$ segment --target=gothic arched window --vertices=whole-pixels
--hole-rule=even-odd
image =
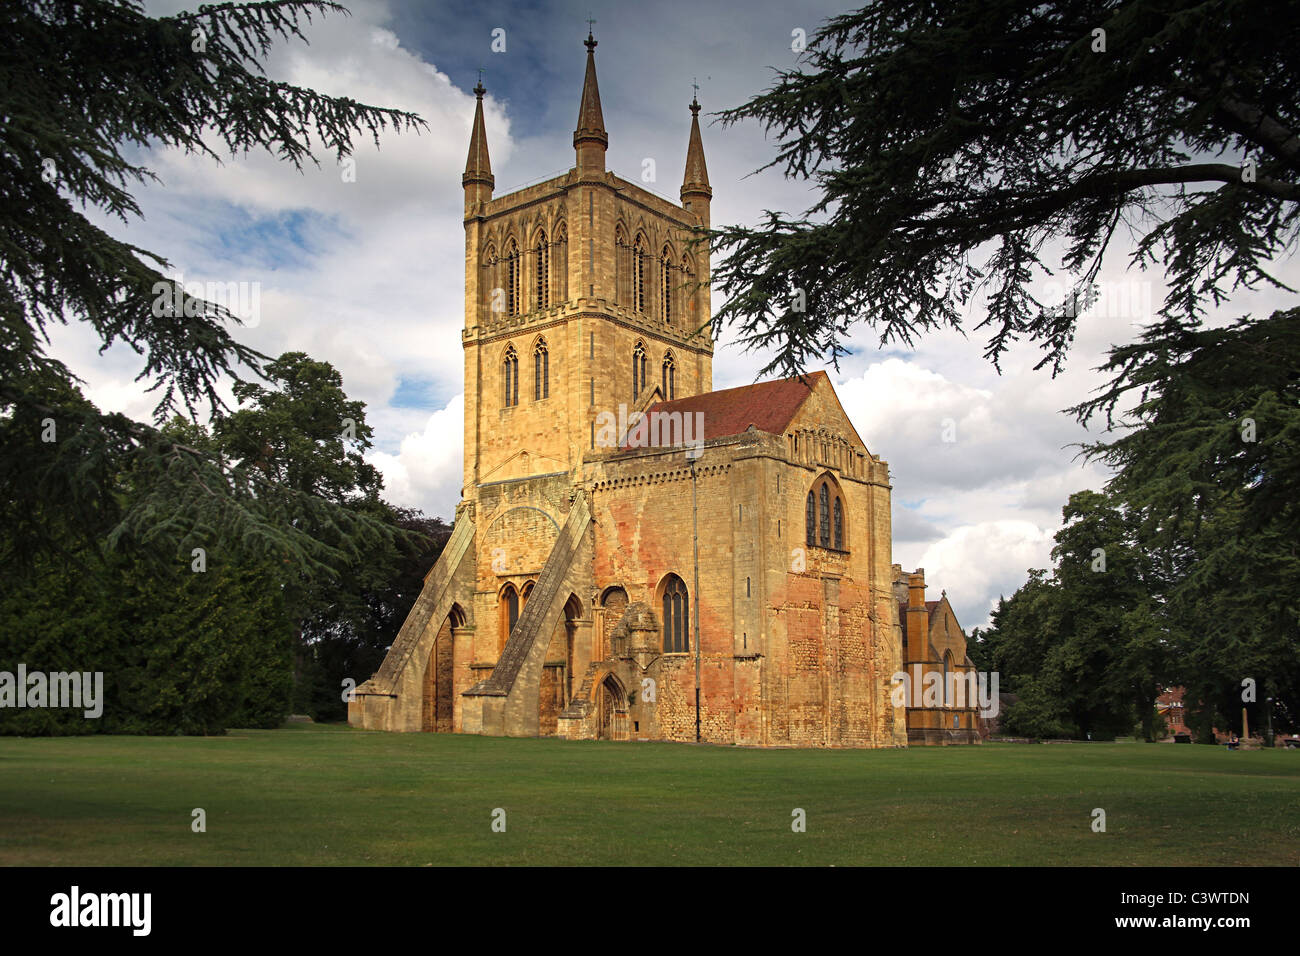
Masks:
[[[547,307],[550,303],[550,273],[549,248],[547,244],[545,231],[539,231],[534,247],[536,255],[535,296],[535,307],[539,309]]]
[[[561,302],[566,302],[568,298],[568,260],[567,225],[562,219],[556,227],[554,247],[554,275],[552,283],[555,300]]]
[[[821,547],[826,548],[830,545],[829,487],[824,481],[819,488],[819,543]]]
[[[644,248],[643,238],[638,234],[632,252],[632,267],[633,301],[634,307],[638,312],[645,313],[646,309],[645,264],[646,254]]]
[[[845,525],[846,516],[843,495],[833,475],[825,474],[815,482],[806,499],[806,540],[808,545],[845,552],[847,537]]]
[[[633,397],[636,398],[645,387],[647,383],[646,372],[646,350],[643,343],[638,342],[634,350],[633,359]]]
[[[675,363],[674,358],[671,352],[666,352],[664,358],[662,368],[662,389],[664,398],[672,401],[675,397]]]
[[[518,382],[519,374],[517,353],[512,345],[507,347],[503,361],[503,405],[507,407],[518,405]]]
[[[672,304],[673,300],[672,293],[672,274],[671,251],[666,244],[661,253],[660,265],[661,269],[661,316],[666,323],[671,324],[673,319]]]
[[[538,339],[534,352],[535,376],[535,388],[534,401],[549,398],[549,355],[546,341],[544,337]]]
[[[501,595],[500,602],[502,638],[503,646],[518,619],[520,608],[519,596],[513,584],[507,584]]]
[[[517,244],[511,238],[506,247],[505,254],[506,264],[505,271],[506,275],[505,296],[506,313],[511,316],[520,314],[520,264]]]
[[[663,631],[664,641],[663,648],[665,653],[681,653],[690,651],[689,630],[689,596],[684,582],[677,575],[673,574],[665,580],[663,595]]]

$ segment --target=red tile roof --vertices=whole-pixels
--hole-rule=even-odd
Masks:
[[[775,380],[711,392],[654,404],[646,413],[660,412],[703,413],[704,440],[743,433],[752,425],[758,430],[774,434],[782,433],[811,392],[810,386],[820,377],[827,378],[826,372],[818,371],[807,375],[808,385],[796,378]]]

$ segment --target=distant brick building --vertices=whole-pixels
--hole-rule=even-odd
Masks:
[[[1165,720],[1168,736],[1187,735],[1194,739],[1194,734],[1186,722],[1186,711],[1183,699],[1185,689],[1181,686],[1167,689],[1156,698],[1156,710]]]
[[[349,722],[366,728],[576,738],[696,740],[697,729],[702,740],[758,746],[895,746],[976,741],[970,708],[938,707],[933,714],[894,705],[891,680],[907,660],[926,669],[968,669],[964,637],[945,599],[927,606],[919,571],[920,612],[900,609],[899,567],[892,565],[889,466],[869,451],[842,408],[826,373],[713,392],[707,250],[695,243],[709,226],[712,195],[694,101],[679,205],[605,170],[606,135],[590,36],[571,170],[555,178],[494,198],[480,84],[465,174],[465,474],[453,534],[380,670],[357,690]],[[908,620],[908,657],[904,656],[902,619]]]
[[[906,672],[922,675],[920,680],[923,684],[927,673],[941,678],[941,700],[939,706],[907,707],[906,718],[909,744],[975,743],[981,740],[977,699],[962,678],[975,675],[975,666],[966,653],[966,639],[944,591],[939,600],[925,600],[924,569],[908,574],[898,565],[893,565],[894,590],[901,627],[902,651]]]

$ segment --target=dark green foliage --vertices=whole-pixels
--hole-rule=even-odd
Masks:
[[[276,499],[279,518],[322,549],[338,556],[327,577],[282,555],[288,609],[298,618],[308,615],[315,604],[366,569],[376,556],[393,550],[392,524],[387,519],[387,508],[378,498],[383,482],[377,470],[362,458],[371,445],[371,430],[365,420],[364,403],[347,398],[340,375],[329,363],[317,362],[301,352],[289,352],[266,364],[267,386],[238,382],[234,389],[241,408],[214,415],[211,439],[197,438],[241,474],[257,475],[267,494]],[[224,539],[215,539],[209,546],[224,546]]]
[[[1100,740],[1128,734],[1136,721],[1142,724],[1145,738],[1153,740],[1155,699],[1169,673],[1171,641],[1166,622],[1161,619],[1158,596],[1163,586],[1137,543],[1133,521],[1104,496],[1093,491],[1074,494],[1064,510],[1065,526],[1056,534],[1055,570],[1051,578],[1042,570],[1031,570],[1029,581],[1008,600],[1002,600],[994,613],[992,631],[981,634],[977,652],[983,665],[1000,673],[1003,689],[1019,697],[1003,719],[1010,733],[1041,737],[1074,736]]]
[[[241,390],[245,407],[215,420],[213,437],[204,426],[177,419],[159,433],[168,441],[182,442],[206,455],[248,458],[237,466],[265,474],[270,488],[291,485],[325,504],[363,513],[390,533],[357,545],[359,557],[325,584],[283,556],[256,562],[218,537],[201,538],[205,571],[195,572],[196,554],[158,547],[158,539],[123,539],[116,548],[82,546],[82,538],[104,536],[139,493],[131,455],[99,460],[119,470],[103,474],[115,510],[74,531],[65,516],[36,499],[34,515],[23,515],[9,499],[11,526],[31,519],[55,542],[54,556],[38,553],[25,563],[11,559],[16,539],[0,540],[0,555],[11,569],[0,605],[0,670],[104,671],[106,700],[104,717],[85,721],[80,711],[32,710],[0,712],[0,732],[22,734],[114,733],[220,733],[230,726],[277,726],[290,711],[325,719],[345,719],[341,680],[363,681],[378,667],[451,531],[442,521],[383,503],[379,474],[360,456],[370,437],[363,403],[348,399],[332,366],[289,352],[267,366],[273,387]],[[0,440],[30,456],[41,455],[40,424],[20,415],[0,420]],[[92,417],[96,411],[77,391],[56,382],[30,386],[45,401]],[[59,432],[50,481],[80,466],[78,435]],[[328,541],[336,529],[305,510],[294,516],[313,537]],[[341,438],[341,418],[352,418],[347,439]]]
[[[337,577],[326,580],[285,564],[280,575],[286,609],[296,623],[298,642],[295,655],[293,711],[321,719],[345,719],[342,679],[359,684],[373,674],[396,634],[450,531],[439,519],[425,519],[419,512],[395,509],[379,498],[382,477],[362,456],[371,445],[364,403],[347,398],[340,374],[328,363],[316,361],[301,352],[290,352],[266,364],[267,387],[243,382],[235,389],[241,408],[214,418],[211,444],[223,457],[260,474],[274,487],[327,502],[382,528],[386,534],[350,541],[353,555]],[[293,520],[315,540],[342,549],[341,530],[332,522],[318,522],[312,513],[289,511]]]
[[[107,733],[162,734],[222,734],[228,726],[278,726],[289,711],[291,633],[277,589],[263,570],[238,570],[211,565],[201,574],[180,561],[168,571],[114,554],[104,562],[90,555],[83,571],[44,562],[22,578],[11,577],[0,601],[0,670],[14,673],[21,662],[31,671],[103,671],[103,716],[87,720],[82,710],[52,709],[0,710],[0,733],[29,735]]]
[[[347,399],[340,374],[329,363],[312,360],[303,352],[289,352],[266,364],[264,371],[270,387],[248,382],[237,383],[233,390],[241,408],[215,418],[214,435],[223,455],[265,475],[277,485],[299,493],[338,503],[376,499],[383,482],[377,470],[363,460],[363,452],[371,447],[372,430],[365,422],[363,402]]]
[[[53,710],[0,714],[7,733],[218,733],[230,725],[274,726],[288,710],[294,673],[298,695],[322,697],[341,669],[357,676],[392,639],[412,599],[411,565],[437,558],[419,516],[396,512],[380,500],[381,476],[362,458],[371,441],[362,403],[347,399],[337,370],[294,352],[273,361],[238,343],[230,331],[240,319],[216,303],[191,301],[175,309],[163,256],[116,240],[89,221],[87,208],[127,221],[141,214],[130,187],[156,178],[132,157],[162,145],[219,158],[262,147],[300,168],[320,144],[339,159],[351,153],[353,136],[424,126],[419,117],[291,86],[263,76],[261,64],[275,40],[300,38],[303,21],[344,8],[329,2],[227,3],[166,17],[148,17],[137,2],[20,0],[0,9],[0,374],[0,555],[9,575],[0,605],[0,667],[105,671],[109,701],[103,720],[89,722]],[[52,323],[88,322],[105,347],[124,342],[144,357],[141,378],[160,393],[153,425],[101,412],[78,393],[74,372],[46,353]],[[241,408],[231,411],[217,397],[221,382],[232,380]],[[194,549],[202,549],[207,570],[191,571]],[[212,429],[195,422],[203,411],[211,415]]]
[[[780,71],[772,88],[720,117],[724,125],[754,118],[778,141],[775,165],[791,177],[811,179],[820,199],[801,216],[768,211],[761,226],[720,229],[713,281],[729,295],[716,326],[738,323],[743,342],[777,350],[764,372],[792,373],[839,358],[851,326],[864,320],[887,342],[910,343],[927,330],[963,326],[967,304],[987,294],[987,355],[994,363],[1017,338],[1037,343],[1044,353],[1040,364],[1059,370],[1074,336],[1078,313],[1116,229],[1132,228],[1138,237],[1137,262],[1164,267],[1170,288],[1164,314],[1190,316],[1237,285],[1278,284],[1265,270],[1300,237],[1300,17],[1286,0],[1081,0],[932,3],[927,0],[881,0],[829,21],[812,37],[799,69]],[[1043,302],[1036,285],[1055,270],[1064,270],[1077,294],[1061,305]],[[1053,240],[1060,243],[1059,262],[1042,258]],[[1105,30],[1105,51],[1098,50],[1094,30]]]
[[[116,518],[107,536],[113,546],[185,551],[216,539],[251,560],[280,558],[329,576],[389,531],[383,524],[163,435],[154,427],[50,400],[50,383],[72,386],[75,373],[45,353],[49,326],[75,320],[89,323],[105,346],[125,342],[145,358],[140,376],[159,392],[158,422],[179,410],[222,410],[216,387],[225,378],[259,371],[264,357],[235,341],[229,329],[239,318],[213,302],[179,310],[159,306],[157,287],[171,289],[163,256],[114,239],[91,222],[84,212],[88,206],[126,221],[140,213],[128,187],[157,178],[126,155],[136,147],[170,146],[219,158],[203,139],[213,135],[231,155],[262,147],[300,168],[316,142],[343,158],[355,134],[423,125],[413,114],[371,107],[271,80],[261,73],[261,62],[276,39],[299,37],[302,20],[342,7],[322,2],[222,4],[168,17],[149,17],[131,0],[76,2],[22,0],[0,5],[0,204],[0,412],[24,423],[52,418],[74,446],[46,445],[34,456],[7,445],[0,448],[12,497],[5,517],[19,520],[2,528],[17,557],[66,546],[35,514],[59,511],[73,532],[85,531],[81,545],[97,548],[100,519]],[[130,507],[122,507],[105,476],[128,472],[133,490]],[[302,516],[337,531],[328,544],[291,521]]]
[[[204,572],[194,572],[194,554],[139,541],[123,542],[115,551],[102,544],[120,518],[138,505],[138,459],[118,445],[105,447],[94,423],[105,418],[73,388],[50,375],[23,381],[26,392],[55,413],[51,443],[40,440],[45,429],[32,405],[20,405],[11,418],[0,418],[0,444],[13,455],[0,458],[6,488],[0,556],[7,574],[0,598],[0,670],[14,673],[21,662],[31,671],[104,672],[104,715],[88,721],[81,710],[0,710],[0,734],[131,733],[220,733],[235,720],[266,726],[277,725],[287,713],[292,635],[274,565],[224,562],[219,547],[204,555]],[[62,492],[75,497],[87,476],[112,494],[87,497],[84,508],[62,509],[53,503]],[[27,488],[17,479],[34,461],[44,489]],[[25,547],[35,533],[44,536],[50,547],[32,551]],[[201,438],[200,428],[181,429],[186,438]]]
[[[1169,322],[1148,329],[1139,343],[1114,349],[1103,370],[1115,376],[1098,397],[1073,409],[1083,422],[1103,414],[1119,436],[1085,446],[1084,453],[1116,469],[1109,492],[1135,519],[1143,549],[1164,565],[1166,616],[1187,639],[1177,655],[1176,680],[1189,686],[1188,703],[1202,724],[1239,727],[1243,702],[1255,727],[1261,727],[1263,699],[1277,697],[1284,726],[1300,711],[1300,308],[1255,321],[1243,319],[1224,329],[1209,329]],[[1243,701],[1243,680],[1255,681],[1255,701]],[[1116,420],[1115,409],[1132,403],[1132,411]]]
[[[1152,687],[1183,685],[1189,723],[1203,742],[1213,742],[1211,728],[1240,730],[1243,706],[1253,731],[1263,730],[1267,698],[1273,698],[1274,730],[1289,730],[1300,712],[1300,308],[1214,330],[1169,321],[1147,329],[1139,343],[1114,349],[1102,370],[1114,376],[1097,397],[1071,410],[1084,422],[1103,416],[1112,437],[1086,445],[1082,453],[1115,469],[1105,494],[1073,495],[1065,517],[1078,519],[1058,532],[1054,577],[1033,571],[1029,583],[995,612],[993,633],[981,636],[976,653],[999,670],[1023,703],[1013,716],[1027,733],[1056,700],[1078,726],[1105,701],[1117,717],[1126,681],[1137,719],[1150,723]],[[1094,547],[1106,548],[1106,573],[1090,573],[1089,556]]]

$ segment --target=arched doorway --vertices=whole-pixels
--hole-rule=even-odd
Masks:
[[[564,639],[565,647],[565,667],[563,685],[563,704],[567,705],[572,698],[574,689],[575,647],[578,626],[578,622],[584,617],[582,604],[576,595],[571,594],[565,606],[565,616],[564,623],[565,635]]]
[[[538,697],[538,714],[539,734],[544,737],[557,733],[559,716],[572,698],[573,683],[575,640],[579,623],[584,617],[582,604],[574,593],[570,595],[564,607],[564,617],[553,633],[541,675]]]
[[[454,665],[456,636],[466,623],[466,617],[460,605],[453,605],[452,610],[440,628],[431,647],[425,670],[423,686],[422,729],[429,732],[449,733],[454,731]]]
[[[601,683],[597,695],[597,739],[616,740],[627,740],[627,698],[625,689],[613,674],[608,674]]]

